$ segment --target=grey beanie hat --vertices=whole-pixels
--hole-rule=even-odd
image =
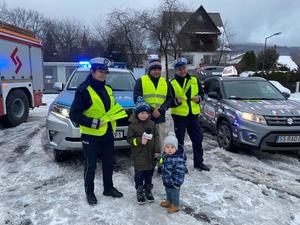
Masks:
[[[164,147],[168,144],[170,144],[174,146],[177,151],[178,147],[178,141],[175,135],[176,134],[172,132],[168,132],[168,134],[165,138],[163,143]]]

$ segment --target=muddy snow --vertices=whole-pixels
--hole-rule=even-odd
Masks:
[[[190,140],[186,138],[186,150],[188,157],[187,163],[189,171],[182,187],[181,196],[182,211],[171,215],[159,206],[159,200],[164,197],[164,188],[160,178],[155,172],[154,179],[154,191],[155,203],[139,206],[136,202],[136,197],[133,178],[133,170],[126,151],[119,151],[116,157],[114,183],[117,188],[124,193],[124,197],[120,199],[112,199],[102,195],[102,180],[101,169],[97,169],[95,184],[96,195],[98,199],[98,206],[90,207],[86,202],[83,185],[83,161],[81,152],[74,152],[66,162],[62,163],[54,162],[51,148],[47,144],[45,121],[48,106],[44,106],[31,111],[29,121],[15,128],[6,129],[0,128],[0,180],[0,224],[16,225],[73,224],[116,224],[125,225],[134,224],[138,225],[145,224],[154,225],[166,224],[179,225],[200,224],[239,225],[300,225],[300,161],[296,154],[250,152],[242,151],[238,154],[227,152],[217,147],[214,135],[206,131],[203,145],[205,152],[205,162],[212,167],[211,172],[197,172],[192,165],[192,153]],[[45,95],[44,102],[50,104],[56,95]],[[172,131],[172,122],[168,117],[167,128]]]

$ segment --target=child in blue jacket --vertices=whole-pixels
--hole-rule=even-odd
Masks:
[[[180,210],[179,206],[180,188],[184,181],[185,171],[185,158],[183,152],[178,151],[178,141],[174,133],[169,132],[168,136],[164,140],[163,147],[164,145],[164,152],[160,160],[160,163],[162,167],[162,177],[163,183],[165,187],[167,199],[163,201],[161,201],[160,205],[165,208],[167,208],[168,213],[174,213]]]

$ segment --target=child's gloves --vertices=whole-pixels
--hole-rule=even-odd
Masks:
[[[145,132],[144,131],[142,138],[149,140],[151,140],[153,136],[151,133],[149,134]]]

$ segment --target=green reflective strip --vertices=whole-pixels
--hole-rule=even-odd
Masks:
[[[135,146],[137,146],[137,141],[135,137],[133,140],[134,147]]]
[[[116,104],[111,107],[111,108],[107,113],[108,115],[112,115],[118,113],[118,112],[123,110],[123,108],[120,104],[116,103]]]
[[[261,102],[261,100],[242,100],[242,102]]]
[[[127,113],[124,111],[122,111],[114,115],[110,116],[110,119],[113,121],[128,117]]]
[[[186,86],[187,78],[184,79],[183,88]]]
[[[119,119],[124,118],[128,116],[126,112],[120,104],[116,103],[116,104],[112,106],[110,110],[104,115],[101,117],[101,121],[104,122],[109,122],[114,121]]]
[[[189,80],[187,84],[186,85],[185,87],[184,85],[184,89],[183,87],[184,91],[185,95],[191,86],[191,80]]]
[[[149,105],[154,108],[158,108],[163,104],[157,103],[150,103],[148,102]]]
[[[175,93],[175,96],[176,94],[177,93],[179,94],[176,96],[175,97],[179,96],[183,98],[185,100],[187,100],[188,99],[186,95],[186,93],[176,80],[175,79],[171,81],[171,83],[174,89]]]
[[[147,98],[160,98],[164,99],[167,97],[165,95],[155,94],[157,95],[153,94],[146,94],[148,95],[143,95],[144,99]]]

